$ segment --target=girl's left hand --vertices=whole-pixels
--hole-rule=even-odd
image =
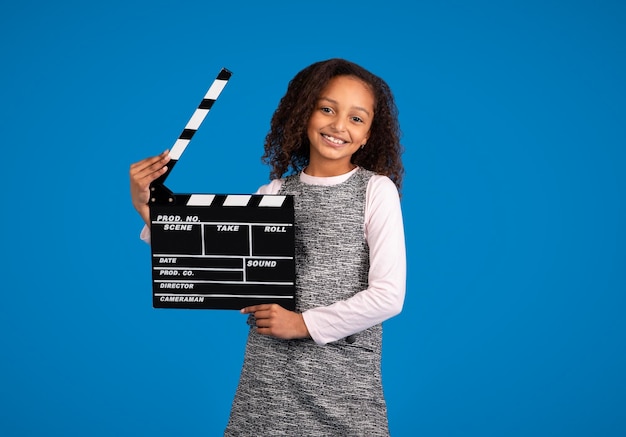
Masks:
[[[267,335],[286,340],[290,339],[307,338],[310,336],[302,314],[287,310],[277,304],[262,304],[243,308],[240,313],[247,314],[253,314],[256,320],[257,332],[262,335]]]

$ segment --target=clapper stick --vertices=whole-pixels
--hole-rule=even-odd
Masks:
[[[150,185],[151,193],[149,204],[171,204],[175,202],[175,195],[168,188],[164,186],[164,182],[171,172],[194,135],[206,117],[215,102],[228,82],[232,74],[228,69],[222,68],[188,122],[169,152],[170,158],[167,171]]]

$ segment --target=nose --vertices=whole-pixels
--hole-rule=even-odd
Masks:
[[[344,131],[345,129],[345,122],[342,118],[338,117],[335,117],[330,125],[335,131],[340,132]]]

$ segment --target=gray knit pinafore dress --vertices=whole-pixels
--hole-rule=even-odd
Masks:
[[[381,381],[382,326],[380,324],[349,337],[321,346],[310,339],[284,340],[258,335],[252,327],[248,337],[243,367],[225,435],[250,437],[299,436],[389,436],[387,414]],[[368,287],[369,253],[363,230],[366,189],[372,173],[359,168],[349,179],[339,185],[323,186],[300,183],[299,175],[287,177],[279,193],[295,195],[296,285],[296,311],[300,312],[346,299]],[[255,324],[251,316],[248,323]]]

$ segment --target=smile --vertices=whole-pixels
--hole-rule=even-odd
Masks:
[[[322,134],[323,137],[329,141],[335,144],[340,145],[347,143],[346,141],[330,136],[331,135]]]

